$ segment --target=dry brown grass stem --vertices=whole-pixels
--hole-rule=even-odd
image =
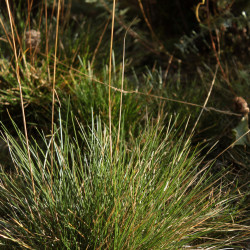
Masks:
[[[135,39],[144,47],[148,50],[158,55],[162,52],[169,56],[172,56],[169,52],[164,50],[165,51],[160,51],[157,49],[155,49],[153,44],[144,39],[137,33],[132,29],[128,29],[128,25],[122,20],[123,19],[115,15],[115,20],[126,30],[128,30],[128,34],[129,34]],[[105,2],[104,0],[100,0],[106,10],[112,14],[112,10],[110,10],[108,6]],[[181,59],[177,59],[179,58],[174,57],[173,60],[179,60]]]
[[[28,20],[28,27],[30,32],[31,28],[30,21],[30,17],[31,9],[33,4],[33,0],[31,0],[31,3],[30,0],[28,0],[28,17],[27,22]],[[32,57],[31,42],[29,45],[29,49],[30,57]],[[31,33],[29,33],[29,40],[31,40]]]
[[[54,136],[54,118],[55,100],[55,89],[56,73],[57,55],[58,36],[59,25],[60,13],[60,5],[61,1],[59,0],[58,0],[57,17],[56,30],[55,49],[54,57],[53,78],[52,97],[52,111],[51,130],[51,194],[54,194],[52,193],[53,181],[53,154]],[[52,196],[53,198],[53,195]]]
[[[10,23],[12,36],[13,42],[13,49],[15,58],[16,66],[16,74],[19,87],[20,96],[22,113],[24,128],[26,143],[28,156],[30,172],[32,184],[33,193],[34,195],[34,199],[36,200],[35,196],[36,194],[35,186],[34,184],[33,171],[31,161],[31,157],[30,152],[28,135],[27,130],[26,119],[24,105],[22,92],[22,88],[20,74],[19,67],[19,63],[17,54],[17,50],[15,40],[14,27],[13,29],[14,22],[12,14],[10,10],[9,2],[10,1],[6,0],[6,4],[7,6]]]
[[[48,64],[47,69],[49,82],[50,82],[50,70],[49,65],[48,61],[49,63],[49,50],[48,45],[49,39],[48,35],[49,37],[48,30],[48,18],[47,13],[48,15],[47,10],[47,0],[45,0],[45,37],[46,43],[45,47],[46,45],[45,51],[47,59],[47,64]]]
[[[110,17],[109,17],[106,23],[102,33],[100,37],[97,45],[94,51],[94,52],[91,62],[90,66],[92,69],[92,66],[95,60],[96,55],[98,51],[102,41],[105,33],[107,29],[108,25],[110,21]]]
[[[114,26],[115,14],[115,10],[116,0],[113,0],[112,20],[111,34],[110,49],[109,66],[109,130],[110,148],[110,152],[111,162],[112,160],[112,111],[111,94],[111,86],[112,68],[112,56],[113,42]]]
[[[48,21],[47,12],[47,0],[45,0],[45,33],[46,43],[45,47],[46,46],[45,50],[46,52],[47,57],[48,55],[48,24],[47,19]]]
[[[122,109],[123,93],[124,80],[125,64],[125,58],[126,42],[126,38],[128,31],[132,25],[133,23],[133,21],[132,21],[125,33],[124,37],[123,48],[123,52],[122,69],[122,76],[121,83],[120,100],[119,117],[118,130],[117,137],[117,141],[116,148],[118,151],[119,147],[119,141],[120,137],[121,123]]]
[[[167,78],[170,67],[172,63],[173,57],[173,55],[169,57],[168,65],[165,71],[164,76],[163,88],[165,88]]]
[[[163,44],[158,38],[155,33],[148,19],[144,10],[143,4],[142,4],[141,0],[138,0],[138,3],[142,13],[144,19],[151,33],[153,39],[159,44],[161,49],[165,51],[166,51],[166,50]],[[170,57],[171,59],[171,55],[168,53]]]
[[[123,92],[121,91],[120,94],[120,100],[119,117],[118,128],[117,139],[116,148],[118,152],[119,149],[119,143],[120,135],[121,123],[122,107],[123,96]],[[123,47],[123,51],[122,68],[122,73],[121,86],[121,90],[124,90],[123,89],[124,83],[124,79],[125,63],[125,43],[127,32],[127,30],[124,37]]]
[[[237,95],[232,87],[226,74],[221,64],[219,56],[220,52],[219,50],[218,53],[216,47],[212,33],[210,18],[210,13],[208,5],[208,0],[207,2],[207,7],[206,5],[207,14],[208,18],[207,19],[208,28],[211,42],[212,47],[217,63],[218,64],[224,79],[229,89],[234,96],[234,97],[237,96]],[[220,48],[219,43],[219,36],[217,35],[218,50]]]
[[[207,103],[209,99],[214,85],[216,78],[218,70],[218,65],[217,63],[216,68],[214,75],[209,91],[206,99],[204,103],[200,113],[194,125],[190,134],[190,136],[192,135],[198,123],[203,112],[206,107]]]
[[[6,30],[2,20],[0,16],[0,22],[6,36],[7,40],[13,51],[14,51],[14,49],[12,43],[10,39],[7,31]]]

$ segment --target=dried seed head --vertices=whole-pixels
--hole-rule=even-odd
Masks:
[[[30,30],[25,33],[25,39],[26,47],[29,48],[37,50],[39,50],[39,46],[41,41],[41,36],[40,31],[32,30]]]
[[[240,97],[235,97],[233,101],[234,103],[234,107],[235,111],[244,115],[248,114],[249,112],[249,108],[247,103],[244,98]]]

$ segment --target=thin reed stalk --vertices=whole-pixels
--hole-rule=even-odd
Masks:
[[[60,5],[61,1],[59,0],[58,2],[57,17],[56,32],[55,47],[55,51],[54,55],[55,57],[54,61],[53,74],[53,79],[52,98],[52,110],[51,129],[51,193],[52,195],[53,179],[53,148],[54,142],[53,144],[54,136],[54,118],[55,100],[55,89],[56,73],[57,55],[58,36],[59,23],[60,15]]]
[[[123,93],[124,79],[125,63],[125,58],[126,42],[126,38],[128,31],[132,25],[134,23],[132,22],[126,31],[124,37],[123,46],[123,50],[122,67],[122,75],[121,84],[120,101],[119,118],[118,128],[117,139],[117,145],[116,147],[118,150],[119,146],[120,133],[121,127],[121,123],[122,109]]]
[[[110,149],[111,161],[112,159],[112,113],[111,96],[111,87],[112,69],[112,57],[113,39],[114,28],[115,12],[115,8],[116,2],[117,1],[113,0],[112,21],[111,34],[110,48],[109,65],[109,131],[110,129],[109,133]]]
[[[6,0],[6,4],[7,6],[10,23],[12,36],[13,42],[13,49],[15,58],[16,66],[16,75],[19,87],[20,96],[22,113],[24,129],[26,142],[28,157],[30,172],[32,184],[32,187],[35,200],[36,198],[35,199],[36,192],[34,182],[32,165],[31,164],[31,159],[29,146],[29,142],[27,130],[26,118],[25,113],[24,104],[23,100],[22,87],[19,69],[19,63],[17,54],[17,50],[15,40],[14,27],[13,29],[14,22],[13,17],[11,13],[9,2],[10,1]]]
[[[204,110],[206,107],[207,103],[209,99],[214,85],[216,78],[218,70],[218,64],[217,64],[213,79],[211,85],[206,99],[203,105],[203,108],[202,108],[200,113],[192,129],[190,136],[191,136],[191,135],[194,131],[200,119],[201,115],[202,115]]]

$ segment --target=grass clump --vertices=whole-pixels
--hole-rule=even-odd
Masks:
[[[28,2],[28,13],[22,10],[26,3],[10,6],[7,0],[5,8],[0,10],[0,18],[2,29],[0,70],[0,117],[2,122],[0,147],[0,243],[4,248],[59,249],[162,249],[245,247],[242,242],[249,239],[249,222],[246,218],[248,186],[247,173],[249,159],[247,145],[232,147],[232,129],[241,116],[231,109],[234,96],[244,97],[247,86],[248,64],[245,56],[240,63],[237,57],[231,58],[236,45],[227,47],[223,39],[231,34],[230,26],[237,28],[231,33],[244,35],[242,45],[247,44],[247,29],[230,24],[223,28],[224,21],[215,22],[207,4],[207,18],[198,13],[203,22],[197,30],[191,32],[194,22],[186,26],[186,35],[182,38],[163,32],[158,14],[160,6],[165,16],[164,6],[173,13],[174,5],[156,5],[138,0],[139,7],[134,9],[128,5],[131,1],[116,2],[96,1],[79,3],[75,1],[34,4]],[[165,113],[188,117],[191,126],[184,126],[182,120],[166,117]],[[62,119],[69,111],[78,118]],[[208,144],[202,148],[197,145],[204,141]],[[132,13],[138,9],[140,20]],[[175,46],[177,51],[167,52]],[[244,26],[248,23],[245,15],[244,20]],[[182,22],[186,24],[185,18],[182,14]],[[60,107],[60,113],[53,112]],[[6,158],[8,149],[11,156]],[[216,3],[211,4],[222,14],[216,7]],[[211,147],[215,148],[210,155]]]
[[[51,159],[50,140],[42,135],[43,143],[30,142],[32,173],[30,173],[29,163],[23,134],[16,128],[20,143],[9,134],[8,130],[4,128],[3,138],[8,143],[12,159],[15,166],[15,172],[10,174],[1,169],[0,194],[0,226],[1,232],[0,236],[1,244],[5,247],[12,247],[17,246],[25,248],[36,249],[41,247],[48,248],[69,249],[84,248],[97,249],[179,249],[190,246],[195,247],[217,247],[227,245],[242,239],[242,232],[237,238],[237,232],[248,231],[237,223],[238,212],[237,207],[238,195],[233,194],[224,179],[226,173],[222,172],[215,176],[210,174],[209,169],[212,164],[205,164],[199,156],[199,152],[190,146],[190,139],[185,139],[183,129],[176,127],[176,120],[163,127],[160,121],[153,125],[148,124],[140,130],[139,136],[135,138],[123,129],[119,145],[114,146],[113,157],[110,157],[108,127],[97,118],[91,126],[86,128],[82,125],[74,126],[74,135],[70,137],[67,127],[63,128],[61,121],[55,130],[54,151],[54,168],[51,172]],[[112,135],[114,143],[117,138],[117,134],[114,129]],[[35,187],[35,193],[33,192],[31,174],[33,176]]]

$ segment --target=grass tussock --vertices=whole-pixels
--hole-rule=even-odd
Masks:
[[[67,128],[63,128],[61,124],[55,129],[54,156],[53,161],[54,169],[51,177],[51,152],[50,147],[51,141],[42,135],[43,143],[30,142],[33,175],[36,193],[33,193],[27,150],[25,146],[25,138],[18,128],[19,143],[4,129],[3,139],[8,143],[15,170],[14,174],[7,174],[1,169],[0,201],[1,205],[1,242],[7,246],[18,246],[26,248],[35,249],[42,245],[47,248],[72,249],[76,248],[107,249],[113,248],[120,249],[178,249],[190,246],[197,247],[220,246],[231,243],[240,239],[235,236],[229,237],[233,233],[247,229],[237,223],[237,203],[242,196],[230,192],[230,187],[225,180],[226,173],[222,171],[216,175],[211,175],[209,171],[211,164],[205,164],[199,156],[199,152],[190,146],[190,140],[185,140],[183,130],[175,126],[176,122],[170,120],[168,125],[157,124],[140,128],[140,134],[136,139],[131,135],[127,141],[123,129],[119,145],[113,149],[113,158],[110,157],[108,127],[98,119],[93,121],[91,127],[85,128],[80,124],[74,127],[74,137],[68,134]],[[114,131],[112,137],[115,142],[117,135]],[[227,242],[219,235],[227,235]]]
[[[246,51],[249,39],[249,16],[246,9],[240,11],[238,16],[233,11],[234,0],[229,4],[218,1],[190,7],[189,0],[181,4],[177,1],[162,0],[152,1],[129,0],[119,1],[43,1],[38,3],[6,0],[6,6],[0,9],[0,134],[0,246],[7,249],[222,249],[227,247],[234,249],[247,247],[247,242],[250,238],[249,203],[249,99],[246,94],[249,86],[249,63]],[[179,19],[172,13],[182,13]],[[188,12],[192,8],[196,14]]]

